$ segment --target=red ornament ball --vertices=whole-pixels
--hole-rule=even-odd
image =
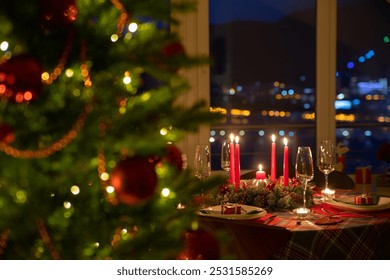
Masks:
[[[164,160],[170,164],[171,164],[177,168],[177,170],[181,171],[183,168],[183,160],[181,151],[174,145],[168,145],[166,149],[167,149],[167,153],[165,157],[164,156]]]
[[[162,65],[166,70],[170,71],[177,72],[182,65],[181,59],[182,60],[185,56],[185,50],[183,45],[179,42],[173,42],[163,47],[161,51],[162,53]]]
[[[184,236],[185,245],[185,249],[178,255],[178,259],[185,260],[183,259],[190,260],[213,260],[220,259],[220,247],[218,242],[216,238],[210,233],[202,229],[192,230],[186,232]]]
[[[29,55],[20,55],[11,58],[0,65],[0,97],[4,95],[7,99],[15,101],[19,103],[26,102],[36,99],[42,90],[42,85],[41,76],[43,72],[43,69],[41,65],[36,59]]]
[[[111,183],[115,190],[119,201],[125,204],[132,205],[136,205],[146,201],[154,195],[157,185],[157,175],[155,169],[155,164],[149,158],[139,157],[134,157],[130,158],[127,158],[117,163],[111,174]]]
[[[0,123],[0,142],[2,142],[6,144],[9,144],[13,142],[15,138],[15,136],[14,129],[9,125],[5,123]]]
[[[179,55],[183,55],[185,54],[185,50],[183,45],[179,42],[172,42],[164,47],[162,50],[163,55],[167,57],[170,57]]]
[[[57,1],[49,0],[41,0],[40,6],[41,12],[41,19],[43,28],[50,29],[61,27],[66,27],[72,24],[77,18],[78,11],[76,3],[76,0],[55,0]]]

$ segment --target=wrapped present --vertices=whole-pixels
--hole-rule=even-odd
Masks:
[[[377,182],[376,182],[378,187],[390,187],[390,174],[382,174],[377,176]]]
[[[355,180],[356,184],[360,185],[370,185],[371,183],[371,166],[366,166],[364,167],[357,167],[355,170]]]
[[[354,197],[354,203],[358,205],[373,205],[378,204],[379,198],[379,196],[375,195],[360,195],[362,196],[358,196]]]
[[[221,214],[231,215],[232,214],[241,214],[241,205],[232,203],[221,204]]]

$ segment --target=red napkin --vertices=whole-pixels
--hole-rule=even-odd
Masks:
[[[275,225],[279,223],[280,221],[279,217],[277,217],[275,213],[267,213],[267,214],[260,218],[255,221],[262,224],[272,225]]]
[[[347,210],[342,210],[334,207],[326,203],[322,203],[312,207],[312,210],[316,213],[324,215],[339,215],[344,217],[359,218],[380,217],[390,217],[390,212],[388,209],[384,210],[365,211]]]

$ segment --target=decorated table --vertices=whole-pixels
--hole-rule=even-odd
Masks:
[[[359,206],[349,207],[345,205],[340,206],[338,201],[325,202],[314,194],[310,217],[303,220],[299,218],[291,211],[267,211],[259,207],[257,213],[253,211],[253,219],[248,218],[250,214],[244,213],[235,216],[231,215],[225,216],[206,212],[200,213],[200,222],[201,226],[213,232],[223,232],[227,237],[227,244],[223,248],[223,254],[225,258],[244,259],[331,259],[339,260],[346,259],[390,259],[390,198],[385,198],[384,203],[356,210]],[[350,190],[336,190],[336,197],[354,197],[356,193]]]
[[[329,259],[333,260],[352,259],[390,259],[390,197],[373,192],[328,188],[328,174],[334,171],[336,154],[332,142],[328,140],[321,142],[318,168],[324,175],[326,187],[318,187],[316,183],[308,185],[309,181],[314,180],[314,165],[310,147],[298,147],[295,165],[295,178],[291,178],[289,170],[289,150],[287,138],[283,138],[283,175],[276,177],[275,136],[272,134],[271,152],[270,177],[264,171],[261,163],[258,171],[245,179],[240,171],[240,148],[237,137],[231,134],[229,144],[229,162],[228,166],[229,176],[228,181],[210,193],[210,205],[198,211],[200,226],[214,233],[222,234],[225,241],[222,247],[222,257],[230,259]]]

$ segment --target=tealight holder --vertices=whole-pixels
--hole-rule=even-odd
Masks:
[[[309,208],[305,208],[301,207],[302,208],[297,208],[293,210],[294,218],[300,220],[304,220],[310,218],[311,214],[311,210]]]
[[[264,187],[268,185],[273,183],[274,182],[270,179],[266,178],[264,179],[253,179],[252,184],[253,187],[258,187],[256,188]]]
[[[322,192],[323,200],[326,201],[333,200],[331,199],[335,198],[335,190],[329,189],[330,188],[325,188]]]

